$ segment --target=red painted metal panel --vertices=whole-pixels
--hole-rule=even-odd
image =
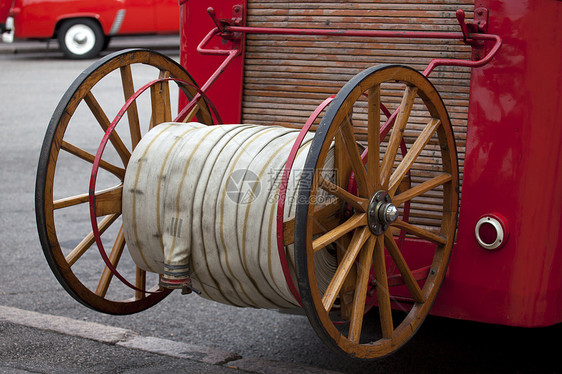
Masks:
[[[211,1],[191,0],[184,1],[180,8],[181,59],[181,64],[187,69],[199,86],[203,86],[206,81],[215,71],[226,58],[222,55],[203,55],[197,52],[197,46],[215,25],[207,13],[207,7],[213,7],[216,11],[216,16],[220,19],[229,19],[233,17],[233,6],[242,5],[245,13],[246,2],[238,0],[217,0]],[[220,79],[209,88],[208,94],[220,113],[224,123],[240,123],[241,119],[242,87],[244,55],[244,51],[232,61],[228,68],[228,72],[222,75]],[[223,42],[221,38],[216,37],[208,44],[206,48],[226,50],[232,49],[232,42]]]
[[[488,1],[476,1],[476,6],[489,8],[488,32],[500,35],[504,41],[502,48],[489,65],[472,70],[464,182],[463,186],[457,243],[454,249],[447,277],[433,310],[435,314],[458,318],[521,326],[536,326],[551,325],[562,321],[562,188],[562,34],[558,32],[562,16],[562,2],[550,0],[528,1]],[[474,228],[481,215],[498,211],[508,219],[511,237],[502,249],[492,252],[486,251],[476,243]]]

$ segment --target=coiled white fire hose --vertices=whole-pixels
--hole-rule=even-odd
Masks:
[[[298,305],[285,280],[278,254],[275,223],[280,182],[287,157],[298,134],[298,130],[252,125],[233,125],[207,126],[197,123],[164,123],[148,132],[134,150],[127,167],[123,191],[123,215],[124,231],[128,249],[136,265],[147,271],[163,274],[169,279],[191,278],[194,288],[199,289],[203,297],[231,305],[276,309],[292,308]],[[305,137],[296,157],[288,184],[284,218],[293,216],[296,208],[297,189],[312,138],[311,133]],[[335,270],[335,258],[326,251],[318,251],[315,256],[317,271],[321,289],[325,289]],[[328,179],[333,172],[333,153],[331,150],[323,170]],[[293,245],[284,247],[290,264],[294,264]],[[294,269],[290,269],[294,280]]]

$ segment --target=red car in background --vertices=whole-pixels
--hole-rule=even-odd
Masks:
[[[7,31],[3,36],[4,41],[11,41],[14,37],[18,39],[57,39],[61,49],[67,57],[78,59],[96,57],[108,44],[111,37],[121,35],[158,34],[174,34],[179,32],[179,8],[177,0],[100,0],[96,1],[86,0],[0,0],[0,11],[6,7],[6,3],[10,4],[9,16],[5,22]],[[0,23],[4,22],[2,21],[0,12]]]
[[[8,17],[9,12],[12,0],[0,0],[0,33],[5,33],[3,32],[7,31],[6,26],[6,21]]]

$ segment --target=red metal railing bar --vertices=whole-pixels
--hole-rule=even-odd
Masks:
[[[463,33],[448,32],[398,31],[372,30],[358,30],[318,29],[296,28],[270,28],[242,26],[225,26],[225,31],[229,33],[238,32],[248,34],[260,34],[283,35],[336,36],[359,37],[377,37],[400,38],[417,38],[446,39],[453,39],[464,40]]]
[[[381,31],[373,30],[351,30],[317,29],[263,28],[257,27],[225,26],[226,33],[260,34],[281,35],[337,36],[343,36],[404,38],[419,38],[438,39],[467,40],[464,33],[434,32]],[[433,59],[423,73],[427,77],[438,66],[449,66],[480,67],[488,63],[495,55],[501,46],[502,42],[502,38],[497,35],[489,34],[472,33],[468,35],[469,41],[494,41],[494,45],[488,52],[485,57],[477,61],[456,59]],[[211,86],[224,71],[230,63],[241,51],[240,49],[215,49],[206,47],[208,43],[214,36],[223,34],[217,26],[209,32],[197,47],[197,51],[204,55],[226,55],[227,57],[219,67],[201,88],[204,93]]]
[[[502,39],[500,36],[491,34],[468,34],[472,39],[478,41],[495,41],[494,45],[486,55],[486,56],[479,60],[474,61],[468,60],[446,59],[433,59],[426,68],[423,73],[426,77],[438,66],[458,66],[474,68],[483,66],[490,62],[490,61],[495,55],[498,51],[502,44]]]

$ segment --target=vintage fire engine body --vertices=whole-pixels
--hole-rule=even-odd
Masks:
[[[544,326],[562,322],[562,275],[557,270],[562,263],[560,232],[562,228],[561,199],[558,186],[561,182],[560,149],[562,131],[559,127],[562,98],[559,87],[562,77],[562,38],[549,32],[561,19],[562,6],[561,1],[517,2],[489,1],[443,1],[431,5],[437,9],[483,9],[485,16],[477,16],[486,22],[487,33],[500,35],[504,41],[501,50],[485,67],[464,70],[451,77],[460,88],[453,86],[449,109],[454,106],[465,109],[461,114],[451,113],[452,120],[460,123],[456,133],[457,145],[466,146],[458,231],[447,276],[431,314],[457,318],[521,326]],[[243,91],[231,88],[255,83],[253,65],[261,62],[255,55],[261,45],[257,39],[246,44],[247,56],[241,56],[234,67],[227,71],[209,95],[231,123],[256,121],[261,116],[253,114],[250,100],[243,98]],[[213,21],[197,16],[207,8],[207,3],[196,3],[182,9],[182,63],[199,83],[214,71],[213,56],[198,56],[196,48]],[[314,3],[292,11],[297,21],[290,21],[290,12],[281,12],[257,1],[249,4],[248,23],[257,26],[287,25],[291,27],[308,27],[337,16],[350,8],[343,2],[338,14],[337,5]],[[404,9],[411,10],[401,14],[411,19],[393,21],[391,17],[381,26],[374,22],[369,27],[395,27],[401,30],[415,24],[414,30],[434,30],[436,26],[456,32],[455,20],[431,19],[425,0],[415,4],[386,8],[381,4],[366,5],[357,14],[377,13],[382,18]],[[475,234],[475,226],[481,217],[500,213],[504,218],[505,241],[499,250],[487,250],[478,244]],[[457,45],[450,53],[438,48],[424,60],[425,51],[411,54],[413,44],[398,46],[391,57],[374,55],[373,61],[403,62],[411,66],[438,56],[466,57],[470,52]],[[279,59],[286,63],[299,54],[276,39],[261,50],[271,48],[284,56]],[[228,17],[232,7],[240,2],[215,4],[215,8],[223,11],[223,17]],[[344,56],[349,50],[338,52],[338,48],[320,53]],[[270,123],[286,121],[284,114],[277,114]],[[246,71],[250,70],[251,77],[243,78],[244,58]],[[246,88],[244,92],[255,97],[260,94]],[[435,84],[439,87],[441,75],[436,71]],[[447,105],[448,96],[441,92]],[[321,21],[313,19],[324,14]],[[363,17],[356,22],[366,22]]]
[[[138,50],[116,53],[93,65],[73,84],[55,111],[45,139],[38,172],[36,200],[38,227],[46,257],[57,278],[71,295],[84,304],[102,312],[118,314],[134,313],[154,305],[176,287],[188,292],[201,289],[205,297],[235,305],[267,307],[279,296],[280,304],[303,307],[313,327],[330,347],[358,358],[377,358],[393,352],[410,338],[428,313],[454,318],[526,327],[547,326],[562,322],[562,223],[561,170],[562,36],[554,31],[562,20],[562,1],[413,1],[402,4],[387,2],[310,2],[228,1],[180,1],[181,35],[181,66],[159,54]],[[217,244],[228,221],[220,203],[210,221],[196,191],[182,196],[181,183],[173,197],[159,194],[155,206],[145,192],[168,188],[176,174],[161,174],[157,183],[142,163],[151,162],[149,170],[165,169],[171,154],[186,171],[199,156],[202,166],[220,146],[203,141],[213,137],[213,128],[201,124],[266,124],[281,137],[294,136],[293,148],[269,150],[285,167],[277,176],[280,185],[274,206],[268,206],[270,245],[245,240],[247,222],[260,226],[267,219],[252,221],[251,208],[235,208],[246,212],[238,240],[242,248],[240,268],[249,273],[234,277],[236,264],[213,250],[207,238],[198,253],[199,235],[190,236],[192,251],[174,252],[166,240],[176,243],[182,218],[161,213],[169,205],[189,201],[191,221],[201,216],[201,238],[209,234],[204,226],[217,221]],[[53,193],[55,173],[64,174],[58,153],[90,162],[88,194]],[[56,214],[88,202],[91,231],[66,250]],[[114,72],[120,75],[125,104],[111,121],[93,88]],[[94,125],[105,130],[102,139],[94,140],[96,155],[69,134],[82,104],[95,118]],[[91,285],[80,275],[79,264],[95,241],[103,260],[101,279]],[[149,129],[164,122],[143,137],[139,126],[140,96],[150,91]],[[131,78],[135,63],[155,67],[159,74],[142,87]],[[380,309],[380,333],[368,337],[362,315],[372,308]],[[275,296],[261,291],[257,278],[274,282],[282,273],[287,284]],[[132,274],[116,270],[126,241],[135,263]],[[107,292],[114,276],[135,291],[132,299]],[[169,88],[174,82],[181,88],[178,116],[171,114]],[[254,279],[244,256],[255,247],[261,272]],[[116,126],[122,118],[128,118],[131,147],[117,135]],[[97,175],[105,171],[119,179],[118,185],[101,190]],[[325,192],[334,196],[337,202],[322,205],[313,201]],[[137,227],[154,227],[158,230],[144,240]],[[111,238],[110,227],[123,214],[123,225]],[[290,192],[298,196],[296,207],[284,202]],[[110,235],[111,251],[105,252],[103,235]],[[183,155],[173,152],[179,141],[186,144]],[[237,125],[227,131],[261,131]],[[204,166],[193,180],[205,182]],[[105,153],[105,147],[115,150],[115,162]],[[159,276],[150,288],[148,277],[151,272]],[[321,174],[330,169],[338,170],[331,179]],[[219,182],[215,196],[227,194]],[[389,310],[405,312],[394,320]],[[217,155],[215,173],[222,169]],[[291,173],[302,178],[292,184]],[[160,221],[172,219],[166,229]],[[137,208],[147,201],[152,208]],[[264,303],[250,301],[263,296]],[[201,156],[200,143],[208,152]]]

